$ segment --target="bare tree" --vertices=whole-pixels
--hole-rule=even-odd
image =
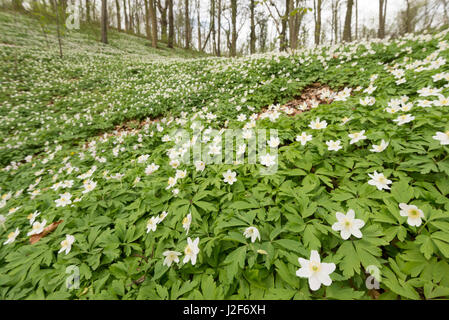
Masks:
[[[352,40],[352,32],[351,28],[352,24],[352,12],[353,8],[354,0],[348,0],[347,3],[347,8],[345,20],[343,35],[343,41],[347,42],[351,42]]]
[[[120,9],[119,0],[115,0],[116,6],[117,23],[117,27],[118,31],[121,31],[121,22]]]
[[[168,28],[167,13],[168,8],[169,0],[167,0],[165,1],[165,5],[162,5],[161,0],[157,0],[156,2],[160,15],[161,19],[161,38],[163,41],[167,41],[167,32]]]
[[[85,4],[86,8],[85,9],[87,22],[90,23],[91,19],[90,14],[90,0],[85,0]]]
[[[167,0],[168,2],[168,22],[169,26],[168,35],[168,46],[169,48],[173,48],[174,36],[174,25],[173,6],[173,1],[175,0]]]
[[[232,30],[231,49],[231,57],[235,57],[237,53],[237,0],[231,0],[231,12]]]
[[[147,36],[150,40],[151,37],[152,48],[157,48],[157,22],[156,9],[155,5],[154,0],[144,0],[145,9],[146,15],[146,28]],[[150,26],[150,22],[151,20],[151,24]]]
[[[62,46],[62,42],[60,28],[59,9],[58,4],[56,0],[52,0],[53,2],[53,7],[56,14],[56,25],[58,42],[59,46],[60,58],[64,57],[63,56]]]
[[[298,48],[298,40],[300,28],[304,16],[306,12],[302,6],[304,0],[290,0],[289,5],[290,6],[289,10],[289,15],[288,19],[289,25],[289,32],[290,48],[294,50]]]
[[[218,0],[218,4],[217,21],[217,27],[218,31],[217,36],[217,47],[216,52],[217,56],[221,56],[221,24],[222,6],[222,0]]]
[[[188,49],[190,48],[191,36],[190,24],[189,5],[189,0],[185,0],[185,48]]]
[[[101,21],[101,42],[105,44],[109,43],[108,42],[107,33],[108,25],[107,6],[107,0],[102,0]]]
[[[255,21],[255,0],[250,0],[250,54],[254,54],[256,49],[256,40]]]
[[[128,33],[129,29],[129,24],[128,17],[127,13],[126,0],[123,0],[124,17],[125,19],[125,29]]]
[[[387,0],[379,0],[379,22],[378,37],[382,39],[385,37],[385,32],[386,14],[387,4]]]
[[[315,0],[313,1],[314,7],[314,12],[315,26],[315,30],[314,34],[315,38],[315,45],[319,45],[320,43],[321,29],[321,25],[322,21],[321,19],[322,13],[322,0]]]
[[[202,37],[201,32],[201,28],[200,11],[200,0],[198,0],[196,1],[197,17],[197,32],[198,50],[200,51],[202,47],[201,43]]]

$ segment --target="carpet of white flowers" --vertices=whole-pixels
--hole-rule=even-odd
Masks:
[[[52,49],[45,48],[44,39],[26,46],[10,29],[16,23],[10,14],[0,14],[2,32],[0,58],[0,195],[0,299],[436,299],[449,297],[449,49],[449,34],[447,30],[432,34],[411,35],[400,39],[306,49],[294,53],[266,54],[236,59],[216,58],[156,60],[117,49],[66,48],[66,57],[58,59],[54,36],[49,35]],[[270,139],[269,146],[278,147],[278,170],[274,175],[260,175],[261,164],[234,164],[182,163],[176,158],[190,150],[192,142],[179,146],[174,129],[198,130],[202,130],[201,143],[220,151],[217,141],[208,136],[212,129],[277,129],[279,139]],[[333,88],[321,90],[319,99],[288,108],[288,102],[300,96],[303,89],[318,83]],[[71,266],[79,269],[79,287],[72,289],[65,284]],[[247,152],[245,144],[237,146],[240,154]],[[32,38],[39,39],[38,28]]]

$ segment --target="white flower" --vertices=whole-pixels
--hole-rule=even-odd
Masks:
[[[440,141],[441,145],[449,145],[449,131],[444,132],[446,133],[441,132],[437,132],[435,136],[431,137],[434,139]]]
[[[247,238],[251,238],[251,242],[254,243],[256,240],[257,238],[260,242],[260,234],[257,228],[255,227],[249,227],[244,231],[243,235]]]
[[[413,205],[408,205],[405,203],[400,203],[399,206],[401,210],[400,211],[400,215],[406,217],[408,217],[407,222],[410,226],[414,226],[419,227],[422,223],[422,218],[424,218],[424,214],[422,210],[420,210],[417,206]]]
[[[29,236],[34,235],[42,233],[47,222],[45,219],[40,223],[38,222],[34,222],[32,226],[32,231],[31,231],[26,235]]]
[[[308,126],[312,129],[316,130],[323,129],[327,127],[327,122],[325,120],[321,121],[320,122],[320,118],[316,118],[318,119],[311,121],[310,125]]]
[[[186,170],[177,170],[176,173],[175,178],[177,179],[181,179],[185,178],[187,173]]]
[[[137,163],[145,163],[145,161],[147,161],[150,156],[149,154],[144,154],[140,156],[137,159]]]
[[[177,181],[176,177],[169,177],[168,182],[168,187],[167,185],[166,190],[170,189],[171,188],[175,185]]]
[[[159,218],[157,217],[151,217],[147,223],[147,233],[149,233],[151,231],[155,232],[157,227],[157,225],[159,222]]]
[[[83,184],[83,185],[85,189],[85,190],[82,191],[83,194],[87,193],[91,191],[96,187],[97,183],[97,182],[90,180],[86,180]]]
[[[296,275],[303,278],[308,278],[309,287],[312,291],[316,291],[320,288],[322,284],[326,286],[330,286],[332,282],[331,278],[329,276],[335,269],[336,267],[334,263],[321,263],[319,254],[316,250],[311,251],[310,261],[303,258],[298,258],[301,268],[297,270]]]
[[[303,131],[301,135],[296,137],[296,141],[301,142],[301,145],[305,146],[307,142],[312,140],[312,135],[308,135],[306,134],[308,133],[304,132]]]
[[[178,256],[182,254],[180,252],[167,250],[163,254],[165,257],[163,264],[163,265],[167,265],[165,266],[170,267],[173,262],[179,263],[179,258]]]
[[[14,242],[18,235],[20,233],[19,228],[15,228],[17,229],[13,232],[9,233],[7,237],[9,238],[3,243],[4,245],[9,244]]]
[[[373,178],[367,182],[369,183],[369,184],[377,187],[379,191],[380,190],[385,189],[389,189],[391,188],[387,185],[392,183],[392,181],[387,179],[383,174],[384,173],[377,173],[377,171],[376,171],[372,174],[368,174],[370,178]]]
[[[449,98],[447,98],[443,96],[442,96],[438,99],[440,100],[433,101],[434,106],[441,106],[439,107],[445,106],[449,106]]]
[[[180,165],[180,161],[175,159],[176,160],[171,160],[169,163],[170,166],[175,169]]]
[[[239,114],[237,118],[237,121],[242,122],[246,120],[247,118],[245,114]]]
[[[364,134],[365,134],[365,130],[360,131],[362,132],[358,132],[351,134],[348,135],[350,139],[351,138],[350,144],[353,144],[358,142],[359,141],[363,140],[367,138]]]
[[[326,142],[329,151],[337,151],[341,149],[342,149],[341,142],[340,140],[335,141],[331,140]]]
[[[196,171],[200,171],[202,172],[205,168],[205,162],[200,160],[196,161],[195,162]]]
[[[6,221],[6,219],[7,218],[2,215],[0,215],[0,224],[4,229],[5,227],[4,225]]]
[[[8,215],[10,215],[16,212],[17,211],[22,207],[20,206],[18,207],[10,208],[8,211]]]
[[[342,212],[336,212],[336,217],[338,221],[331,226],[334,231],[340,231],[340,234],[343,239],[346,240],[353,234],[356,238],[362,238],[362,234],[360,230],[365,224],[364,220],[359,219],[355,219],[355,214],[354,210],[350,209],[345,216]]]
[[[227,172],[223,173],[224,181],[225,183],[229,183],[231,185],[235,182],[237,181],[236,176],[236,172],[234,172],[229,169]]]
[[[73,244],[75,240],[74,236],[70,235],[66,235],[66,239],[62,241],[61,242],[61,248],[58,252],[58,254],[64,251],[66,255],[70,252],[72,244]]]
[[[158,223],[162,222],[166,217],[168,214],[166,211],[163,211],[158,217]]]
[[[351,120],[350,116],[349,118],[345,116],[345,117],[341,119],[342,122],[341,125],[347,124],[346,123]]]
[[[398,118],[392,121],[396,122],[399,126],[410,122],[414,120],[415,118],[415,117],[409,114],[405,114],[398,117]]]
[[[276,164],[276,156],[274,155],[267,154],[260,156],[260,163],[268,167],[272,166]]]
[[[382,152],[388,147],[389,143],[390,142],[384,142],[386,141],[382,140],[380,145],[373,145],[371,150],[370,148],[371,153],[372,152],[378,152],[376,153]]]
[[[146,175],[150,175],[151,174],[159,169],[159,165],[154,164],[156,163],[152,163],[146,167],[145,172]]]
[[[277,137],[271,137],[269,141],[267,142],[270,147],[270,148],[274,148],[278,147],[280,143],[280,139]]]
[[[39,211],[35,211],[34,213],[28,215],[27,218],[28,219],[30,220],[30,225],[34,225],[33,224],[35,221],[36,217],[40,215],[40,212]]]
[[[191,261],[192,265],[194,265],[196,264],[197,254],[199,253],[198,242],[199,244],[199,240],[198,236],[193,242],[190,237],[187,240],[188,243],[184,250],[185,256],[183,262],[184,263]]]
[[[67,205],[72,203],[72,201],[70,200],[72,196],[70,193],[67,192],[63,194],[60,194],[60,199],[55,200],[56,206],[57,207],[65,207]]]
[[[188,234],[192,220],[192,217],[190,212],[183,220],[182,223],[183,227],[186,231],[186,234]]]

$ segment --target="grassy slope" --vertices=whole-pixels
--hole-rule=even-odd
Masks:
[[[376,43],[319,49],[315,52],[257,56],[235,60],[211,58],[183,61],[157,62],[133,55],[95,53],[73,50],[63,62],[35,47],[24,50],[9,48],[2,53],[2,81],[6,84],[2,92],[2,163],[23,158],[37,150],[46,151],[28,163],[8,166],[0,175],[1,193],[13,195],[0,210],[7,218],[2,239],[17,227],[21,233],[13,244],[0,247],[0,298],[7,298],[203,298],[277,299],[300,298],[367,298],[364,269],[369,265],[382,267],[382,298],[427,298],[447,296],[449,285],[448,196],[448,149],[431,138],[436,132],[449,130],[449,107],[418,108],[418,89],[435,85],[446,97],[449,91],[444,82],[435,82],[431,76],[449,70],[446,63],[436,69],[415,72],[416,67],[406,69],[406,83],[398,86],[388,70],[405,67],[417,61],[427,66],[439,57],[449,59],[446,33],[435,37],[419,36],[388,43]],[[168,177],[176,175],[166,155],[173,142],[162,142],[162,137],[172,130],[190,125],[195,117],[206,127],[220,127],[227,119],[230,128],[240,128],[245,124],[236,120],[238,114],[250,115],[273,103],[283,103],[298,95],[301,89],[316,81],[338,88],[362,86],[346,100],[323,106],[292,118],[282,114],[274,123],[267,119],[255,122],[257,127],[278,129],[281,143],[278,174],[266,177],[259,175],[259,165],[207,165],[204,172],[197,172],[192,164],[180,166],[189,174],[177,183],[178,196],[166,189]],[[305,279],[297,279],[298,257],[309,258],[311,249],[319,249],[325,261],[337,263],[332,286],[311,293]],[[190,211],[194,218],[188,236],[201,238],[197,265],[173,265],[169,270],[162,265],[164,250],[183,251],[187,237],[181,222]],[[162,115],[168,116],[163,121],[144,127],[142,131],[118,137],[94,137],[87,148],[72,144],[129,119]],[[345,241],[329,227],[335,222],[335,211],[346,212],[351,207],[366,224],[362,230],[364,238]],[[26,233],[31,229],[26,216],[36,210],[42,212],[37,220],[64,221],[55,231],[34,245],[29,245]],[[393,121],[399,115],[384,112],[389,101],[405,95],[414,103],[412,123],[398,127]],[[424,210],[428,224],[419,229],[408,225],[399,215],[398,204],[411,202]],[[81,268],[81,289],[69,292],[64,289],[65,268],[73,263]],[[391,193],[368,185],[368,173],[382,172],[393,181]],[[154,232],[146,233],[147,221],[163,211],[170,213]],[[93,191],[83,195],[83,174],[96,166],[91,178],[98,183]],[[76,240],[69,255],[56,254],[66,234],[74,235]],[[253,244],[241,234],[249,225],[258,226],[262,239]],[[359,99],[370,95],[363,91],[372,83],[377,88],[371,95],[377,99],[374,106],[363,106]],[[72,205],[56,208],[55,201],[66,190],[72,194]],[[350,145],[348,133],[365,130],[368,140]],[[307,125],[317,117],[327,120],[328,128],[319,131],[311,130]],[[371,144],[379,144],[381,138],[390,141],[389,147],[381,154],[370,152]],[[237,182],[231,186],[224,183],[222,173],[228,169],[237,172]],[[336,153],[326,149],[325,141],[342,140],[343,149]],[[294,139],[303,132],[313,134],[313,140],[304,147]],[[55,183],[74,180],[73,187],[53,190]],[[151,175],[145,174],[145,166],[153,162],[161,167]],[[138,156],[148,154],[147,163],[138,164]],[[342,117],[352,118],[346,125],[342,125]],[[138,279],[145,279],[139,286],[131,282]],[[136,254],[145,256],[148,261],[144,263]]]

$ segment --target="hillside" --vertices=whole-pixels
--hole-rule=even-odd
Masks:
[[[233,59],[190,56],[181,50],[170,52],[169,60],[145,45],[145,40],[113,32],[111,46],[106,48],[82,33],[69,36],[79,41],[65,46],[66,57],[58,59],[53,37],[50,51],[29,19],[0,12],[1,52],[0,162],[4,167],[1,172],[0,232],[0,299],[391,299],[428,299],[449,297],[449,64],[449,34],[446,29],[434,34],[410,35],[402,39],[364,42]],[[247,157],[244,163],[183,162],[181,157],[196,147],[221,156],[224,141],[215,138],[225,129],[244,129],[244,142],[232,152]],[[257,129],[271,129],[268,156],[263,153],[256,164],[247,161],[251,154],[249,147]],[[79,288],[70,291],[65,286],[68,266],[75,266],[80,272]],[[373,269],[379,271],[379,287],[367,287],[366,281]],[[318,281],[310,277],[314,264],[325,271]],[[271,175],[260,174],[266,168],[277,167]],[[179,133],[190,133],[189,140],[183,140]],[[17,23],[27,31],[17,33]]]

